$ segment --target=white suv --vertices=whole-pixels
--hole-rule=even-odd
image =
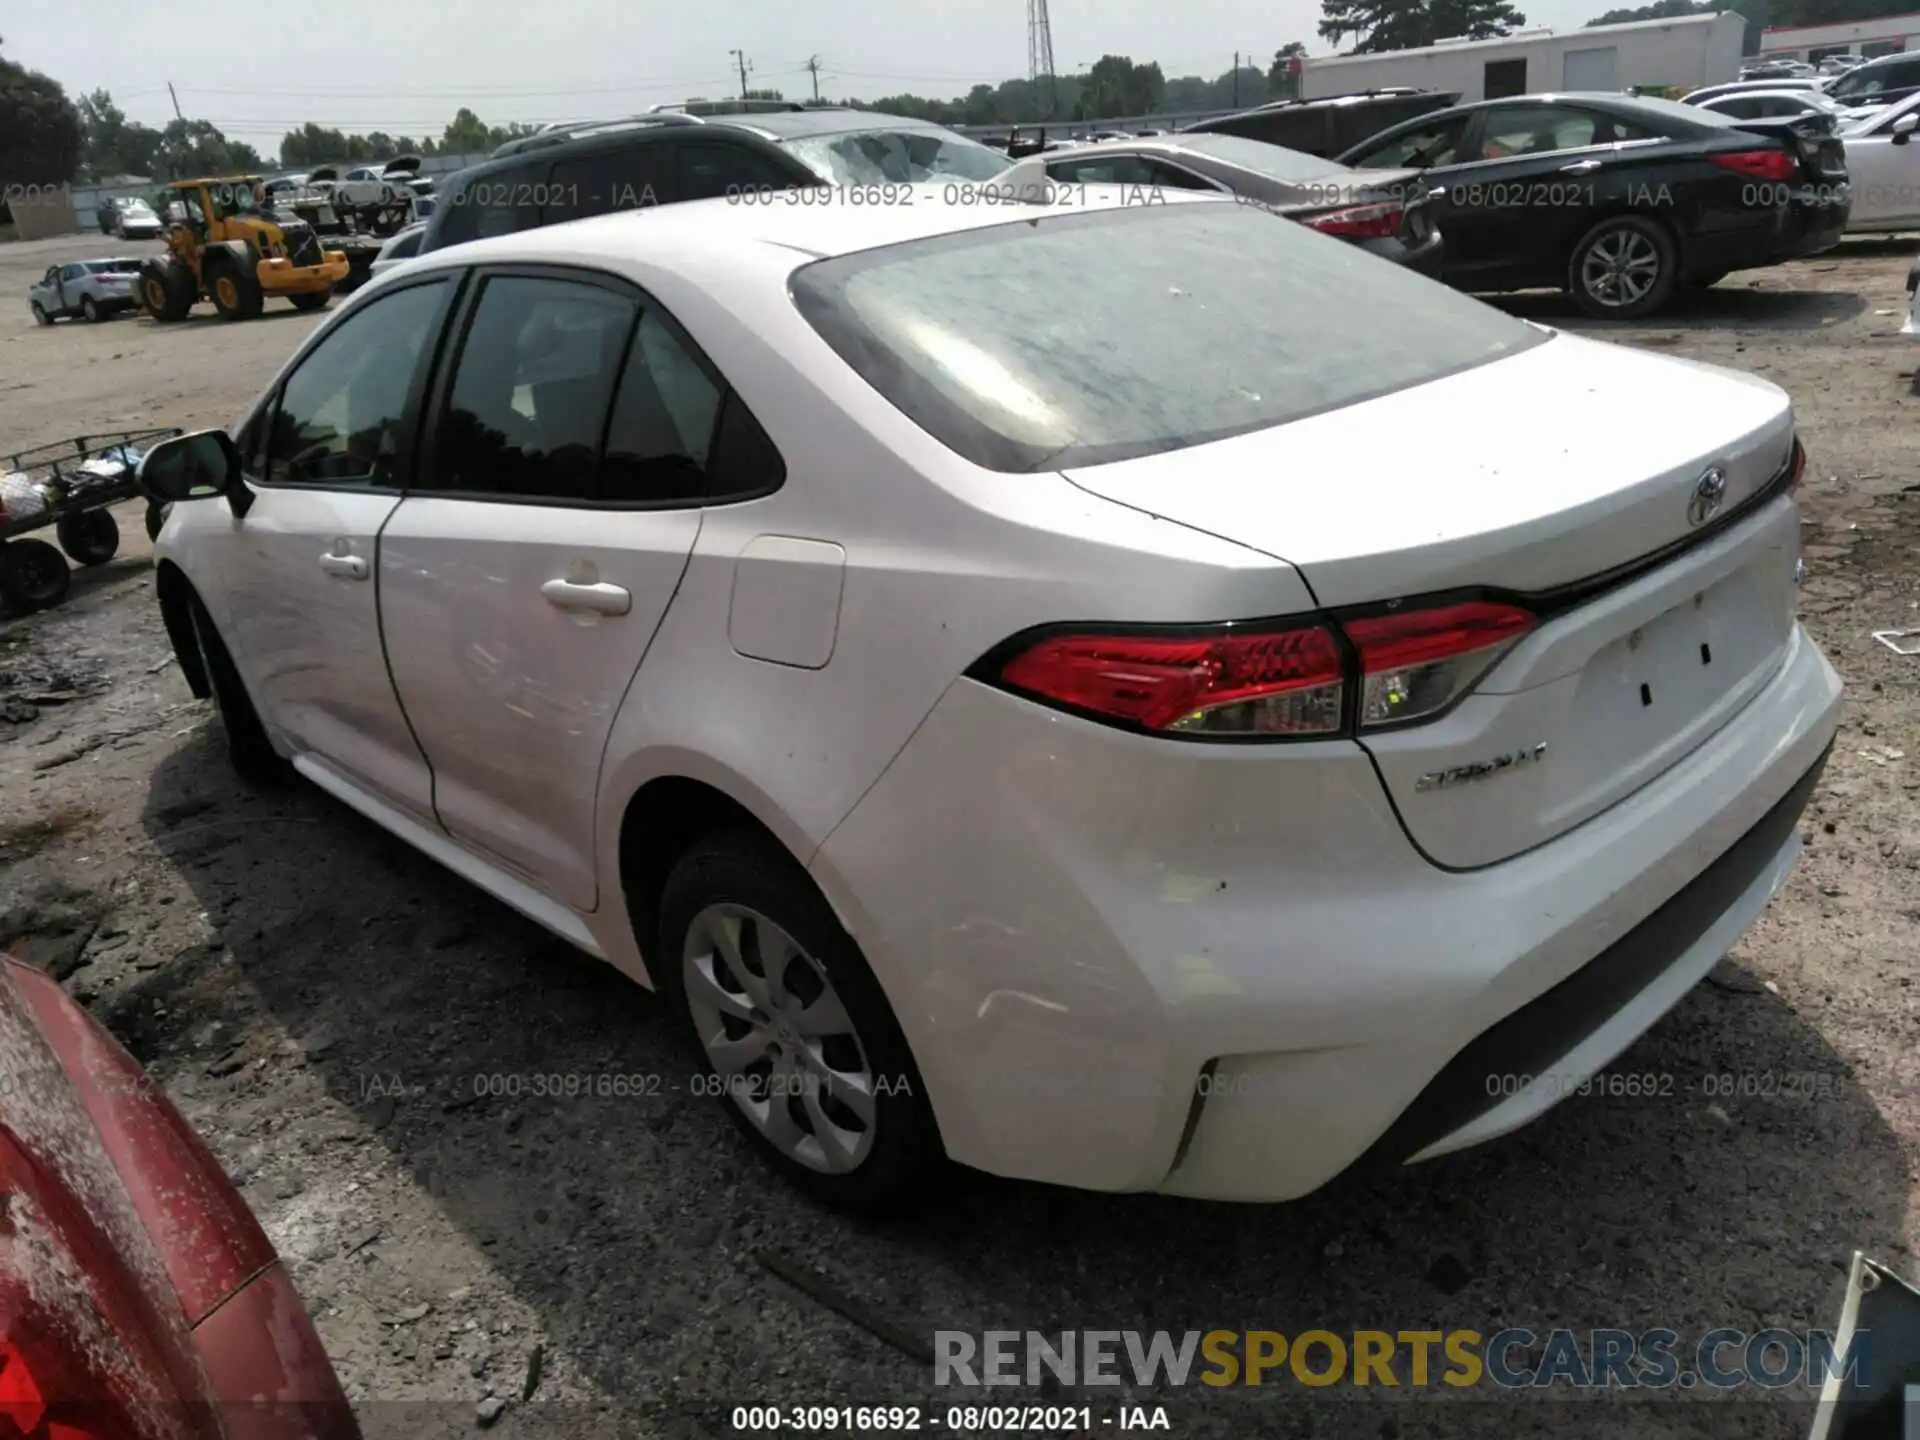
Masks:
[[[874,203],[695,202],[528,231],[427,254],[371,284],[317,330],[237,426],[158,446],[142,466],[148,494],[175,502],[158,545],[158,598],[190,683],[217,700],[243,773],[291,768],[573,943],[669,994],[710,1090],[782,1170],[836,1202],[879,1205],[932,1180],[941,1154],[988,1171],[1086,1187],[1250,1199],[1295,1197],[1351,1167],[1438,1154],[1513,1129],[1608,1063],[1728,951],[1797,855],[1797,822],[1836,729],[1840,682],[1794,618],[1801,454],[1783,392],[1749,376],[1554,333],[1231,200],[1064,187],[1043,206],[932,184]]]

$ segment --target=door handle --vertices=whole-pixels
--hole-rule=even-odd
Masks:
[[[1560,168],[1562,173],[1585,174],[1601,168],[1601,162],[1589,159],[1571,163]]]
[[[331,575],[351,580],[365,580],[370,572],[367,561],[360,556],[348,554],[324,553],[320,557],[321,568]]]
[[[541,593],[555,607],[564,610],[588,611],[610,615],[625,615],[631,611],[632,597],[628,589],[608,583],[579,583],[554,578],[541,585]]]

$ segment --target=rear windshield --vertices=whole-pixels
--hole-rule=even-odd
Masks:
[[[1245,137],[1213,133],[1199,133],[1179,137],[1182,148],[1211,156],[1223,162],[1283,181],[1303,181],[1347,174],[1349,168],[1332,161]]]
[[[1251,207],[1206,201],[1047,217],[831,258],[797,271],[791,286],[801,312],[850,366],[933,437],[976,464],[1007,473],[1084,466],[1190,447],[1374,398],[1513,354],[1544,341],[1546,333],[1360,249]]]
[[[987,181],[1009,167],[1008,156],[963,136],[934,129],[873,130],[798,138],[783,142],[799,159],[823,179],[836,184],[918,183],[932,179]]]

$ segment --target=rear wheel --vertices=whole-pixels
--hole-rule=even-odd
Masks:
[[[1605,218],[1590,229],[1575,246],[1569,263],[1568,288],[1577,305],[1590,316],[1606,319],[1635,319],[1651,314],[1666,305],[1677,286],[1678,254],[1673,240],[1664,225],[1640,215],[1627,214]]]
[[[71,571],[65,559],[53,545],[41,540],[23,539],[0,544],[0,595],[11,609],[20,612],[40,610],[56,604],[66,596],[71,584]]]
[[[98,565],[112,559],[120,545],[120,530],[114,516],[105,507],[65,515],[55,525],[60,547],[72,560],[84,566]]]
[[[257,317],[262,312],[264,297],[257,275],[247,271],[240,262],[229,260],[221,265],[211,278],[210,290],[215,307],[222,319],[230,321]]]
[[[82,298],[82,314],[89,323],[99,323],[106,317],[93,296],[89,295]]]
[[[184,319],[197,299],[197,284],[191,271],[175,257],[165,256],[145,262],[140,271],[139,288],[142,305],[157,322],[172,322]]]
[[[331,299],[331,290],[320,290],[322,291],[296,293],[287,297],[296,309],[305,312],[317,311],[324,308]]]
[[[900,1027],[859,951],[801,867],[760,836],[739,831],[699,841],[674,867],[662,892],[658,944],[661,978],[701,1061],[700,1090],[715,1097],[767,1162],[798,1186],[828,1203],[868,1211],[898,1210],[919,1200],[946,1167],[931,1107]]]
[[[285,778],[286,764],[276,755],[231,657],[198,595],[190,595],[187,602],[194,641],[226,735],[230,760],[236,773],[249,784],[271,784]]]

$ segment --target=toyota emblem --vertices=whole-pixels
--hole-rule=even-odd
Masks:
[[[1724,472],[1718,466],[1707,470],[1695,483],[1687,507],[1687,518],[1690,526],[1698,528],[1718,512],[1724,500],[1727,484]]]

